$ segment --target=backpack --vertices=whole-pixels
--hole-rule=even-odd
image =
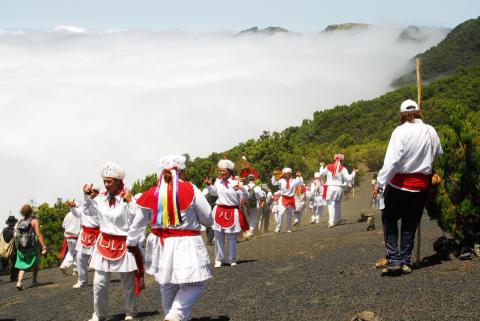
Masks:
[[[247,199],[247,207],[252,208],[256,208],[257,206],[257,197],[255,192],[254,187],[251,187],[247,185],[248,191],[248,195],[249,195]]]
[[[4,240],[3,233],[0,233],[0,258],[4,260],[8,260],[12,256],[14,248],[14,244],[13,239],[9,242],[7,242]]]
[[[17,232],[14,238],[15,242],[15,247],[18,249],[30,249],[34,247],[36,243],[36,239],[31,222],[34,219],[29,219],[27,220],[22,220],[18,223],[17,228]]]

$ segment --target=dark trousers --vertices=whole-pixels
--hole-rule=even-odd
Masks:
[[[11,258],[6,260],[2,259],[2,265],[4,269],[5,272],[7,272],[10,264],[10,280],[12,281],[16,281],[17,279],[19,270],[16,267],[15,269],[16,257],[16,251],[15,249],[11,257],[9,257]]]
[[[411,264],[411,255],[413,250],[416,230],[421,219],[428,192],[429,191],[414,192],[410,192],[387,186],[384,193],[385,208],[382,211],[382,221],[384,229],[384,238],[386,250],[386,257],[391,265]],[[401,220],[400,241],[400,250],[398,247],[398,221]]]
[[[261,218],[261,229],[264,233],[268,232],[269,227],[270,213],[270,206],[265,205],[261,210],[262,215]]]
[[[209,245],[213,245],[214,233],[213,228],[211,227],[206,227],[207,243]]]

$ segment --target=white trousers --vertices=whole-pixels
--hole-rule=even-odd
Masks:
[[[84,285],[88,285],[88,263],[90,256],[80,251],[78,251],[76,256],[77,262],[78,276],[78,282]]]
[[[189,319],[194,303],[199,299],[206,286],[205,280],[204,282],[180,284],[168,284],[160,285],[160,290],[163,308],[165,315],[165,320],[180,321],[185,321]]]
[[[93,286],[94,298],[94,313],[99,318],[105,318],[108,314],[108,295],[112,272],[108,272],[96,270],[94,276]],[[119,273],[121,278],[121,282],[123,290],[125,307],[125,311],[127,315],[135,316],[136,311],[136,298],[134,294],[135,280],[135,276],[136,270],[131,272],[125,272]]]
[[[279,231],[281,230],[283,224],[283,220],[284,216],[286,216],[287,224],[287,231],[291,231],[292,227],[292,223],[293,207],[283,208],[279,208],[279,211],[277,215],[276,230]]]
[[[319,223],[319,220],[323,213],[324,207],[325,206],[313,206],[311,220],[313,222]]]
[[[341,201],[328,200],[327,203],[329,215],[328,226],[333,226],[339,223],[341,219]]]
[[[260,209],[258,208],[248,208],[248,221],[250,228],[250,229],[247,233],[248,235],[252,235],[255,229],[258,228],[259,223],[259,219]]]
[[[61,262],[61,266],[69,267],[73,265],[73,271],[77,271],[76,256],[76,249],[77,239],[67,239],[67,252],[62,263]]]
[[[302,225],[302,221],[304,210],[300,210],[302,211],[294,211],[294,220],[295,222],[300,224],[301,225]]]
[[[236,251],[237,233],[226,233],[222,230],[220,231],[214,230],[215,238],[215,250],[216,256],[215,260],[225,263],[232,263],[236,262]],[[229,259],[225,260],[225,238],[227,235],[228,249],[228,258]]]

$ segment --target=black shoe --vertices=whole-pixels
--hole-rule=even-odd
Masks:
[[[402,266],[400,265],[389,265],[383,269],[382,270],[382,275],[388,275],[392,276],[397,275],[401,275],[402,273]]]

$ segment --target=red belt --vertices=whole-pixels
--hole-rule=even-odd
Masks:
[[[81,242],[83,246],[88,248],[92,247],[95,243],[100,233],[99,227],[87,227],[82,225]]]
[[[157,228],[153,228],[151,232],[155,235],[160,238],[161,245],[164,246],[164,241],[166,238],[175,237],[192,236],[196,236],[201,235],[201,232],[196,230],[189,230],[171,229]]]
[[[291,207],[295,208],[295,198],[292,196],[288,196],[282,195],[282,205],[286,208]]]
[[[428,190],[430,185],[430,175],[419,173],[411,173],[405,174],[398,173],[391,179],[390,183],[396,187],[403,188],[408,190],[417,191]]]

